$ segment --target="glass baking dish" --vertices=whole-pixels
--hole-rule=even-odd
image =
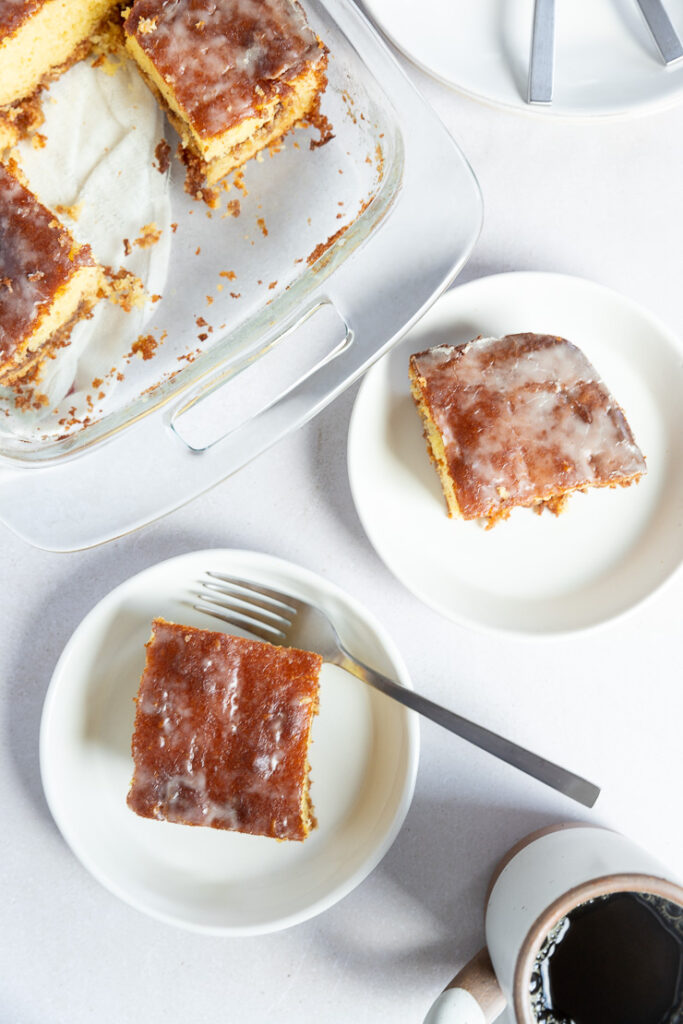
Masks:
[[[242,181],[223,194],[214,211],[184,195],[182,167],[172,159],[168,187],[173,231],[165,231],[167,272],[144,330],[154,357],[113,361],[106,336],[88,343],[88,373],[99,387],[74,389],[40,416],[6,406],[0,421],[0,520],[31,543],[52,550],[73,550],[108,540],[165,514],[217,483],[316,414],[394,344],[452,280],[468,257],[481,228],[482,206],[478,185],[464,156],[431,109],[418,94],[360,11],[348,0],[306,0],[308,19],[330,50],[328,80],[321,110],[332,124],[334,139],[309,151],[313,128],[290,133],[281,152],[245,164]],[[239,217],[228,213],[237,198]],[[154,486],[149,481],[149,466],[154,465]]]

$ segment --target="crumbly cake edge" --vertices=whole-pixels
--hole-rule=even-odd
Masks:
[[[10,359],[0,366],[0,387],[12,387],[20,384],[33,371],[47,360],[55,358],[57,352],[68,345],[73,330],[80,321],[90,318],[97,303],[108,295],[106,279],[101,267],[96,264],[96,268],[101,272],[97,291],[82,299],[70,317],[62,324],[35,350],[30,348],[31,334],[26,338],[15,351]]]
[[[425,440],[429,457],[437,472],[445,499],[449,518],[465,518],[458,503],[455,485],[449,471],[443,439],[434,419],[427,395],[425,378],[421,376],[418,369],[415,355],[411,355],[409,367],[411,393],[423,425],[423,436]]]
[[[299,74],[289,80],[282,80],[282,91],[263,106],[263,116],[244,118],[217,135],[209,138],[210,143],[225,136],[225,150],[207,160],[201,147],[208,144],[193,130],[191,120],[176,97],[172,94],[178,109],[173,108],[146,66],[157,75],[154,64],[136,40],[134,35],[127,35],[125,45],[129,57],[133,59],[143,79],[154,95],[180,139],[178,155],[186,167],[185,191],[196,198],[202,198],[210,205],[216,205],[216,192],[210,188],[269,145],[283,138],[291,129],[305,122],[307,117],[313,114],[327,85],[328,49],[319,38],[320,56],[315,62],[309,62]],[[295,104],[309,81],[311,87],[305,104],[298,110]],[[243,138],[244,125],[250,120],[254,122],[253,129]],[[240,141],[231,145],[228,138],[232,134],[237,134]]]
[[[311,785],[310,773],[311,769],[310,760],[308,756],[312,742],[312,731],[315,718],[319,713],[319,680],[322,663],[321,658],[316,676],[315,694],[310,702],[311,706],[306,741],[307,759],[305,769],[300,814],[304,834],[301,838],[302,842],[318,824],[310,791]]]
[[[231,171],[237,169],[268,146],[281,140],[292,130],[298,126],[303,126],[316,109],[327,84],[326,70],[327,62],[326,57],[314,67],[305,70],[295,81],[303,87],[284,92],[268,107],[266,115],[247,138],[228,148],[224,153],[204,162],[206,184],[213,185],[220,181]],[[305,101],[300,103],[303,94]]]

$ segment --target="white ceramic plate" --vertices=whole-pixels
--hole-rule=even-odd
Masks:
[[[546,106],[526,104],[529,57],[534,0],[410,0],[364,0],[366,8],[396,45],[425,71],[469,94],[501,106],[527,110],[542,116],[593,117],[650,110],[677,102],[683,89],[683,65],[665,67],[635,0],[572,0],[556,3],[556,42],[553,104]],[[683,1],[665,0],[666,8],[679,34],[683,39]]]
[[[139,818],[125,805],[133,767],[130,750],[136,693],[145,658],[144,648],[154,616],[213,629],[227,628],[181,603],[194,583],[207,569],[220,570],[284,589],[328,609],[351,651],[408,687],[407,671],[389,638],[358,603],[313,573],[266,555],[240,551],[217,550],[187,554],[152,567],[124,583],[104,598],[80,624],[61,656],[46,696],[41,729],[41,772],[48,803],[63,836],[87,869],[116,895],[153,916],[198,931],[227,935],[258,934],[295,924],[328,908],[362,881],[388,850],[403,821],[412,797],[418,759],[419,735],[416,717],[334,666],[322,667],[320,712],[314,723],[311,756],[312,795],[319,826],[302,844],[202,828],[194,828]]]
[[[559,634],[590,627],[619,615],[648,596],[673,573],[683,559],[683,350],[679,341],[647,311],[613,291],[582,279],[543,273],[511,273],[480,279],[447,292],[393,351],[369,371],[360,390],[352,416],[349,438],[349,474],[355,503],[368,536],[385,563],[415,595],[450,618],[465,624],[520,634]],[[487,532],[478,523],[448,519],[438,477],[428,458],[420,420],[409,392],[408,355],[440,343],[461,343],[479,336],[495,336],[524,331],[559,334],[575,342],[594,364],[626,414],[647,462],[648,474],[631,488],[597,489],[571,496],[565,512],[558,517],[521,508]]]

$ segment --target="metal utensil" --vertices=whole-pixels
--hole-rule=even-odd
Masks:
[[[680,60],[683,56],[683,46],[664,7],[662,0],[637,0],[637,1],[664,61],[668,65]]]
[[[528,82],[528,103],[550,104],[552,100],[553,84],[555,17],[555,0],[535,0],[533,27]]]
[[[396,683],[355,658],[343,645],[331,621],[322,610],[299,598],[250,581],[215,572],[207,572],[208,579],[198,582],[199,592],[192,595],[200,600],[188,602],[193,608],[246,631],[258,638],[279,646],[286,645],[317,652],[329,663],[339,666],[386,695],[585,806],[592,807],[600,792],[599,788],[578,776]]]

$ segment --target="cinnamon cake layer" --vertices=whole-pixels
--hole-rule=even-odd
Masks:
[[[135,0],[125,22],[126,45],[148,82],[164,104],[181,138],[191,191],[200,183],[212,184],[276,139],[313,111],[325,86],[326,51],[309,26],[297,0]]]
[[[646,471],[645,461],[622,411],[589,361],[573,343],[556,336],[523,333],[496,339],[479,339],[460,346],[442,345],[410,357],[411,389],[423,421],[429,452],[440,476],[449,515],[467,519],[484,518],[489,524],[506,517],[513,506],[534,506],[560,513],[569,492],[595,486],[629,485]]]
[[[0,4],[0,108],[29,96],[44,82],[87,53],[90,47],[91,36],[121,0],[3,0]]]
[[[0,158],[6,150],[14,146],[17,142],[19,137],[19,133],[15,125],[12,120],[6,113],[0,112]]]
[[[318,678],[323,659],[311,653],[156,619],[147,649],[146,663],[139,688],[132,746],[135,772],[127,803],[137,815],[190,825],[200,825],[290,840],[303,840],[315,824],[309,793],[308,754],[312,722],[318,706]]]
[[[6,165],[0,164],[0,384],[10,384],[67,342],[69,333],[77,321],[87,315],[98,300],[106,295],[107,285],[103,270],[94,261],[89,247],[79,245],[55,217],[11,172]]]

